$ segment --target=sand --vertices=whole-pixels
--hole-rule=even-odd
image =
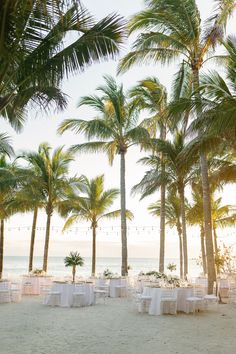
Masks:
[[[89,354],[158,354],[166,353],[193,354],[197,353],[228,354],[236,352],[236,305],[218,305],[218,309],[214,304],[207,312],[199,313],[195,315],[178,314],[177,316],[166,315],[162,316],[153,316],[137,313],[131,301],[126,299],[108,299],[106,306],[101,303],[95,306],[80,308],[50,308],[42,305],[42,297],[24,297],[20,304],[0,304],[0,354],[64,354],[68,353]]]

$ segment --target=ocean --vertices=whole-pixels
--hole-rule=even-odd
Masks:
[[[24,274],[27,274],[28,264],[28,257],[24,256],[5,256],[4,259],[4,268],[3,277],[17,277]],[[146,258],[130,258],[128,262],[132,269],[129,272],[130,275],[136,275],[141,272],[145,272],[153,270],[158,270],[158,259]],[[48,274],[58,277],[66,276],[71,274],[71,269],[64,266],[64,257],[49,257],[48,262]],[[108,268],[110,270],[114,273],[120,274],[121,264],[121,258],[111,258],[105,257],[103,258],[97,258],[96,269],[97,267],[97,275],[102,274],[104,270]],[[89,276],[91,272],[91,258],[87,257],[84,257],[84,267],[77,267],[77,275],[81,274],[83,276]],[[190,258],[189,263],[189,274],[192,276],[198,276],[201,272],[201,268],[197,264],[196,260]],[[43,261],[42,257],[34,257],[34,269],[38,268],[41,269]],[[179,274],[179,266],[178,268],[179,259],[166,259],[165,263],[166,267],[169,263],[174,263],[177,265],[177,269],[173,274]]]

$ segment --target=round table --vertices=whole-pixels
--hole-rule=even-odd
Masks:
[[[25,275],[27,276],[23,276],[22,281],[22,294],[25,295],[39,295],[41,294],[41,290],[44,286],[47,287],[51,285],[52,281],[52,277],[50,276],[31,276]]]
[[[162,315],[161,298],[162,288],[148,287],[144,287],[143,294],[145,296],[151,296],[151,302],[149,308],[149,314],[152,315]],[[174,288],[177,292],[177,311],[186,312],[187,314],[188,310],[188,305],[186,301],[187,298],[193,295],[193,288],[189,287],[184,287],[186,288]]]
[[[60,306],[63,307],[71,307],[73,304],[73,293],[78,292],[83,292],[85,293],[84,304],[86,306],[93,305],[94,303],[94,287],[92,283],[74,284],[55,282],[54,281],[51,291],[54,292],[59,292],[61,293],[60,302]],[[50,299],[50,294],[46,300],[45,299],[44,305],[48,303]]]

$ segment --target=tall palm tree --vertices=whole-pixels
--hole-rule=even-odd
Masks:
[[[38,189],[42,194],[42,205],[47,215],[46,226],[45,240],[43,264],[43,270],[47,273],[48,263],[48,257],[50,234],[51,219],[54,211],[57,210],[61,202],[66,199],[67,195],[71,192],[78,180],[77,178],[68,178],[69,165],[73,159],[73,154],[68,151],[64,151],[62,147],[57,148],[51,154],[51,147],[46,143],[39,145],[38,152],[26,152],[22,154],[22,158],[26,160],[29,164],[29,167],[34,169],[37,173],[33,180],[34,183],[38,182]]]
[[[20,186],[18,190],[15,194],[12,204],[16,210],[22,212],[20,213],[27,212],[33,212],[33,217],[31,231],[31,236],[30,247],[28,268],[28,272],[31,272],[33,270],[34,248],[35,243],[38,214],[39,209],[43,208],[44,204],[44,196],[39,180],[40,176],[37,176],[37,170],[33,168],[23,170],[21,176]],[[22,180],[23,176],[25,178]]]
[[[69,227],[74,223],[80,220],[88,221],[91,223],[92,235],[92,276],[95,276],[96,272],[96,230],[98,226],[98,222],[103,219],[108,219],[120,217],[121,211],[119,210],[109,211],[110,208],[119,194],[119,189],[112,189],[104,190],[104,175],[100,175],[90,180],[84,176],[81,177],[81,183],[79,189],[82,194],[74,194],[67,199],[61,209],[63,215],[69,214],[64,226],[63,230],[65,230]],[[130,216],[130,213],[127,214]]]
[[[21,128],[26,112],[25,108],[30,103],[37,104],[44,110],[54,103],[61,109],[66,106],[66,98],[60,88],[63,79],[74,73],[81,71],[94,62],[116,56],[123,40],[123,33],[124,21],[118,16],[113,14],[104,18],[97,23],[86,9],[81,6],[77,1],[47,0],[39,1],[35,0],[29,1],[17,0],[15,1],[1,1],[0,6],[0,115],[8,120],[14,127]],[[75,34],[73,42],[65,41],[65,37],[71,33]]]
[[[224,34],[228,18],[231,16],[236,7],[236,3],[234,0],[216,1],[216,7],[212,16],[205,21],[202,27],[201,17],[195,0],[145,0],[146,8],[132,17],[129,25],[130,33],[139,32],[137,39],[135,41],[131,52],[125,56],[119,67],[119,71],[125,71],[135,64],[143,63],[160,62],[163,64],[168,64],[179,58],[184,61],[190,69],[192,74],[192,85],[197,99],[201,101],[201,94],[199,91],[199,73],[205,62],[209,59],[217,44],[221,41]],[[205,153],[201,150],[200,155],[201,176],[202,180],[204,215],[204,227],[206,239],[206,243],[208,270],[208,292],[212,294],[213,286],[216,277],[214,261],[214,256],[212,232],[211,207],[210,190],[208,176],[208,165]],[[200,118],[202,114],[201,104],[196,110],[196,115]],[[201,129],[198,134],[201,135]]]
[[[142,198],[153,193],[160,187],[161,183],[165,183],[168,187],[168,189],[178,193],[180,200],[182,231],[183,243],[184,265],[184,276],[188,275],[188,258],[187,237],[185,207],[186,209],[185,188],[186,186],[192,178],[192,168],[198,157],[191,145],[185,143],[185,138],[182,132],[175,131],[174,141],[157,139],[153,139],[153,148],[155,147],[156,151],[162,152],[164,157],[165,169],[165,173],[164,175],[161,169],[161,162],[160,158],[154,155],[142,159],[139,161],[152,168],[146,173],[142,180],[133,188],[133,192],[141,192]],[[183,158],[184,154],[188,155],[188,158]],[[189,149],[192,153],[186,154],[186,153]]]
[[[94,108],[96,112],[100,115],[92,120],[72,119],[65,120],[60,126],[59,129],[60,134],[69,129],[77,133],[83,133],[88,140],[95,139],[98,140],[72,146],[72,151],[87,152],[106,152],[108,156],[111,165],[116,154],[120,155],[120,187],[121,209],[121,230],[122,252],[122,259],[121,274],[124,276],[128,274],[127,230],[126,215],[126,199],[125,172],[126,168],[125,163],[125,157],[128,150],[131,146],[145,143],[149,138],[149,132],[139,124],[137,114],[130,106],[128,102],[122,85],[117,84],[116,80],[109,76],[105,76],[105,86],[100,86],[97,90],[101,93],[101,97],[97,95],[82,97],[78,106],[86,106]]]
[[[144,111],[148,111],[151,116],[143,120],[143,126],[149,131],[151,138],[156,138],[159,130],[159,138],[165,140],[166,138],[166,118],[165,114],[167,105],[167,95],[166,88],[161,84],[157,78],[153,77],[149,77],[139,82],[135,87],[130,90],[130,96],[132,100],[132,105],[140,112]],[[159,263],[159,271],[163,273],[164,271],[165,247],[165,202],[166,194],[165,185],[163,182],[160,187],[161,204],[160,219],[160,240]],[[165,173],[165,167],[162,152],[161,155],[162,165],[161,169],[163,174]]]
[[[166,201],[165,210],[166,225],[169,225],[171,228],[176,227],[179,239],[179,244],[180,266],[180,278],[183,278],[183,244],[182,235],[181,214],[181,204],[180,199],[174,192],[168,194]],[[153,216],[160,216],[161,214],[161,203],[162,202],[158,201],[149,205],[148,209]]]
[[[15,192],[17,188],[16,167],[15,163],[8,162],[6,156],[2,154],[0,157],[0,215],[0,279],[2,278],[3,270],[4,249],[5,229],[5,220],[9,218],[14,212],[11,207],[11,204],[14,199]]]

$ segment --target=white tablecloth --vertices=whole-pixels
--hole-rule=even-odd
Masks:
[[[33,295],[40,295],[40,292],[43,286],[47,286],[51,285],[52,281],[52,277],[48,276],[23,276],[22,281],[22,294]],[[29,294],[29,289],[25,289],[27,288],[24,286],[28,284],[30,287],[30,292]]]
[[[60,304],[61,307],[71,307],[73,304],[73,293],[78,292],[84,292],[85,294],[84,305],[88,306],[94,304],[94,288],[93,284],[88,283],[80,284],[74,284],[60,283],[54,282],[52,288],[52,292],[59,292],[61,293]],[[49,297],[45,302],[46,305],[49,299]]]
[[[4,280],[0,281],[0,290],[10,290],[10,282],[7,280]]]
[[[126,296],[127,294],[127,281],[126,279],[118,278],[112,278],[114,279],[110,279],[110,297],[113,298],[117,297]]]
[[[149,309],[149,314],[152,315],[161,315],[162,313],[161,300],[161,296],[162,288],[157,288],[145,287],[143,293],[143,295],[152,297]],[[186,303],[186,299],[191,296],[193,295],[193,288],[176,288],[177,294],[177,311],[188,312],[188,304]]]

